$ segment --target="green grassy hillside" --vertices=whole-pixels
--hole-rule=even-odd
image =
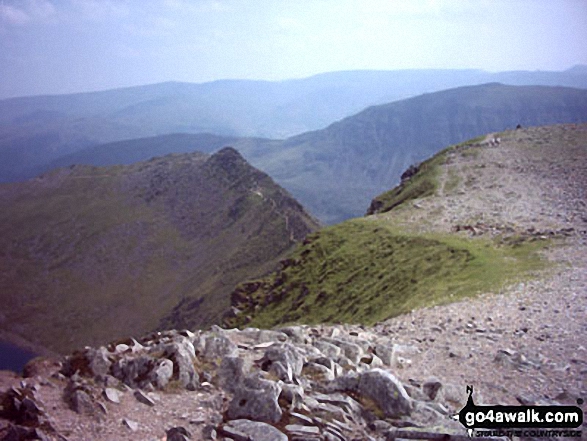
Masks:
[[[472,240],[445,234],[411,234],[396,228],[387,221],[375,219],[354,219],[322,230],[308,237],[287,260],[283,261],[280,270],[267,278],[243,284],[232,294],[233,305],[242,311],[226,320],[228,325],[266,327],[298,322],[314,324],[339,322],[371,324],[421,307],[451,302],[480,293],[500,289],[505,283],[517,280],[527,271],[541,268],[543,264],[536,253],[542,245],[536,242],[527,242],[513,246],[498,244],[489,240]]]

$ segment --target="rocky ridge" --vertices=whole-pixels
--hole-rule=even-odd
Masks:
[[[199,439],[268,440],[388,440],[393,428],[407,428],[457,434],[463,434],[462,427],[449,417],[464,404],[465,392],[456,385],[444,384],[432,377],[418,381],[401,382],[392,372],[409,363],[409,357],[421,350],[416,346],[396,344],[389,337],[355,326],[336,326],[294,326],[276,330],[238,329],[227,330],[217,327],[205,332],[173,331],[155,333],[138,340],[130,339],[76,352],[61,361],[39,360],[30,363],[25,370],[24,379],[3,378],[3,386],[8,389],[2,394],[3,439],[103,439],[170,440]]]

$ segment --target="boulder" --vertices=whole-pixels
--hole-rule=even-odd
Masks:
[[[77,351],[67,357],[61,371],[64,375],[70,377],[78,372],[82,375],[94,377],[99,376],[104,376],[108,374],[112,363],[108,350],[104,347],[100,347],[96,349],[87,347],[82,351]]]
[[[210,361],[220,362],[220,360],[226,357],[238,356],[238,348],[232,341],[223,335],[220,335],[215,333],[204,338],[204,347],[202,356],[207,360]]]
[[[342,352],[341,348],[331,343],[321,340],[317,340],[312,343],[324,356],[332,358],[338,357]]]
[[[291,381],[294,376],[300,375],[304,364],[304,356],[298,351],[296,347],[288,343],[283,344],[273,345],[267,349],[261,361],[262,370],[269,371],[272,364],[278,362],[282,364],[286,372],[287,373],[291,370],[291,377],[289,378],[289,374],[286,374],[286,379],[282,379],[285,381]]]
[[[422,390],[425,394],[430,400],[435,400],[437,396],[438,393],[442,387],[442,383],[437,379],[435,378],[431,378],[426,381],[422,386]]]
[[[161,359],[157,361],[157,362],[153,370],[151,371],[150,376],[151,382],[154,387],[158,389],[163,389],[169,382],[173,375],[174,369],[174,365],[172,361],[168,359]]]
[[[173,378],[178,380],[181,386],[188,390],[195,390],[199,385],[199,376],[195,368],[194,364],[196,360],[195,350],[193,345],[186,337],[180,337],[180,340],[168,344],[163,347],[164,358],[165,357],[173,362]]]
[[[68,387],[65,392],[65,400],[73,411],[79,414],[88,415],[94,415],[96,410],[96,404],[90,394],[82,389],[78,388],[74,386],[75,387]]]
[[[334,371],[325,366],[324,365],[312,362],[308,362],[304,367],[302,373],[304,376],[314,381],[323,382],[328,382],[334,380],[335,376]]]
[[[276,423],[282,418],[282,411],[278,403],[278,399],[282,389],[279,384],[271,381],[253,377],[247,377],[239,388],[235,392],[227,412],[227,416],[231,419],[245,418],[257,421],[272,423]]]
[[[245,419],[239,419],[230,421],[223,426],[220,432],[236,441],[288,441],[288,437],[283,433],[271,425],[260,422],[252,421]]]
[[[373,369],[363,373],[359,377],[358,391],[361,396],[366,397],[374,401],[386,417],[395,418],[410,415],[412,411],[412,401],[400,381],[389,372],[379,369]]]
[[[217,372],[217,378],[218,386],[231,393],[235,393],[240,386],[244,378],[244,359],[237,357],[227,357],[223,359]]]
[[[185,427],[177,426],[179,427],[174,427],[166,431],[167,441],[189,441],[191,438],[191,434]]]
[[[325,339],[325,341],[335,345],[339,347],[346,358],[347,357],[355,366],[359,361],[364,352],[362,347],[357,344],[348,341],[337,339]]]
[[[146,388],[155,378],[154,372],[156,367],[160,366],[159,361],[151,356],[140,356],[135,358],[127,357],[119,359],[112,365],[111,372],[114,377],[118,379],[131,388]]]
[[[302,344],[306,343],[307,338],[303,328],[299,326],[292,326],[283,328],[277,330],[287,335],[292,342],[296,344]]]

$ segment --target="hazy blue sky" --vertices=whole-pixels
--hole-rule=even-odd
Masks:
[[[587,0],[157,0],[0,0],[0,97],[95,90],[173,80],[197,82],[228,78],[266,79],[271,80],[303,77],[326,71],[364,69],[451,68],[480,68],[492,71],[511,70],[564,70],[576,64],[587,64]]]

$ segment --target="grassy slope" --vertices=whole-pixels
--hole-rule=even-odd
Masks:
[[[308,237],[282,265],[281,270],[264,279],[242,284],[232,295],[234,305],[243,312],[226,319],[229,325],[269,327],[292,322],[316,323],[325,322],[355,322],[369,324],[425,306],[454,301],[467,296],[500,289],[504,284],[523,279],[528,272],[544,267],[537,253],[545,243],[527,240],[474,239],[447,233],[420,233],[400,227],[384,217],[369,216],[365,218],[351,220],[322,230]],[[421,164],[418,172],[398,187],[377,197],[378,212],[387,212],[394,209],[413,210],[407,202],[420,198],[434,197],[439,188],[438,176],[449,151],[454,150],[454,145]],[[452,186],[459,177],[451,175],[445,186]],[[474,143],[481,139],[468,141]]]

